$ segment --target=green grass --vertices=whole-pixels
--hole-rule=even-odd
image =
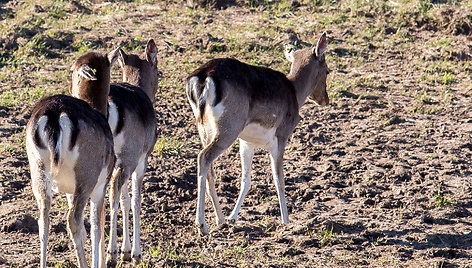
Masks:
[[[182,152],[184,147],[184,143],[183,143],[177,139],[179,138],[166,136],[162,136],[158,138],[154,147],[154,153],[155,151],[158,157],[162,157],[165,155],[178,155]]]

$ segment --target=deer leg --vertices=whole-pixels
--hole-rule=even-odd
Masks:
[[[225,221],[221,208],[216,191],[215,186],[215,181],[216,175],[212,163],[209,168],[209,172],[207,175],[207,182],[208,182],[206,186],[207,194],[210,196],[215,213],[216,217],[216,222],[217,226],[225,223]]]
[[[76,253],[76,257],[78,261],[78,267],[83,268],[88,267],[85,255],[83,241],[83,236],[86,235],[83,231],[83,211],[85,207],[88,197],[78,194],[74,194],[72,198],[72,204],[69,208],[67,218],[68,216],[67,227],[68,231],[71,238],[73,242]]]
[[[50,185],[46,177],[44,169],[40,168],[40,164],[35,161],[30,161],[30,166],[32,181],[32,189],[38,205],[39,211],[39,216],[38,221],[41,252],[40,264],[41,268],[46,268],[47,245],[49,225],[49,214],[51,203],[51,192]]]
[[[141,199],[141,195],[142,191],[144,174],[146,169],[147,163],[145,156],[138,164],[135,170],[132,175],[132,196],[131,205],[133,216],[133,241],[131,254],[134,262],[138,265],[141,263],[141,257],[142,259],[140,244],[140,221]]]
[[[67,203],[68,201],[68,206],[70,209],[73,205],[73,194],[66,193]],[[82,232],[84,235],[82,237],[82,244],[85,245],[86,241],[86,233],[85,224],[82,220]]]
[[[114,170],[110,184],[110,234],[108,247],[107,260],[107,266],[115,267],[117,263],[117,256],[118,252],[117,247],[117,220],[118,214],[120,193],[124,184],[127,188],[127,182],[129,177],[129,173],[127,169],[120,164]]]
[[[204,216],[205,208],[204,210],[205,200],[205,193],[207,178],[208,171],[213,161],[222,153],[233,143],[237,136],[237,134],[232,137],[224,137],[228,139],[223,140],[215,137],[212,142],[207,145],[198,155],[197,162],[197,180],[198,184],[197,189],[197,213],[195,222],[200,234],[209,234],[209,229]],[[213,179],[208,182],[213,184],[209,186],[212,190],[215,188]],[[216,190],[214,193],[216,200],[217,200]]]
[[[274,183],[276,187],[281,213],[282,223],[285,224],[289,223],[288,214],[285,196],[285,183],[283,175],[283,157],[285,146],[285,142],[279,142],[275,136],[269,147],[270,155],[271,165],[273,176]]]
[[[129,194],[128,183],[124,184],[121,189],[121,194],[120,203],[122,211],[123,229],[123,238],[121,250],[121,257],[122,261],[131,261],[131,252],[130,233],[129,214],[131,206],[131,202]]]
[[[239,138],[240,146],[240,152],[242,172],[240,192],[235,206],[232,212],[229,217],[229,218],[232,223],[236,222],[240,208],[241,208],[243,201],[250,188],[251,184],[251,170],[252,160],[254,152],[254,145],[243,140]]]
[[[90,217],[91,229],[92,251],[92,267],[105,267],[104,258],[105,254],[104,253],[104,201],[106,189],[105,185],[101,185],[96,189],[97,193],[93,195],[90,201]]]

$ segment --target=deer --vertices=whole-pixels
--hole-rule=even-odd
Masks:
[[[243,201],[250,188],[252,160],[255,148],[262,148],[269,151],[273,179],[278,197],[282,224],[289,224],[285,192],[285,183],[283,173],[283,156],[286,144],[300,119],[299,111],[308,97],[321,106],[329,105],[329,98],[326,91],[326,80],[329,72],[325,59],[325,54],[327,47],[326,32],[324,32],[313,47],[296,50],[292,47],[286,47],[285,55],[291,66],[290,72],[287,76],[280,72],[264,67],[249,65],[232,58],[212,59],[194,71],[187,77],[186,84],[187,97],[196,120],[196,125],[203,148],[197,155],[197,199],[195,225],[202,236],[210,233],[205,218],[205,189],[210,198],[216,217],[216,225],[221,226],[225,221],[215,188],[215,174],[212,163],[238,139],[242,170],[240,191],[235,206],[228,219],[232,223],[236,222]]]
[[[110,72],[112,67],[118,58],[119,47],[109,53],[95,52],[88,52],[77,59],[72,66],[72,81],[70,92],[79,98],[60,94],[43,98],[35,105],[26,127],[26,148],[29,162],[33,193],[36,199],[39,210],[39,216],[38,220],[41,256],[40,263],[41,268],[46,268],[47,245],[49,226],[49,214],[52,196],[51,190],[57,193],[65,193],[68,201],[67,224],[67,229],[75,249],[78,267],[88,267],[84,249],[86,234],[83,217],[83,210],[90,199],[90,215],[92,255],[92,267],[105,267],[104,220],[104,201],[107,185],[110,179],[115,162],[112,133],[106,119],[107,113],[107,97],[109,92]]]
[[[147,165],[147,159],[153,150],[157,138],[155,113],[153,105],[158,84],[159,72],[157,66],[157,48],[154,40],[150,39],[147,43],[145,50],[141,56],[131,54],[127,55],[123,50],[119,51],[118,61],[123,72],[123,83],[111,84],[108,100],[109,104],[108,112],[109,116],[108,121],[114,137],[114,149],[117,160],[114,169],[113,178],[117,178],[110,185],[110,197],[111,217],[110,238],[108,246],[107,261],[108,266],[117,266],[117,221],[120,197],[121,193],[121,204],[123,219],[123,240],[121,250],[121,261],[133,261],[139,265],[141,259],[140,236],[140,215],[142,184]],[[133,214],[133,242],[131,248],[130,239],[129,212],[131,206]],[[131,203],[129,198],[128,183],[131,176],[132,198]]]

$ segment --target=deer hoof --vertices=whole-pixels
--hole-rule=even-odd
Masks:
[[[136,266],[137,265],[141,264],[141,260],[142,258],[141,254],[134,255],[133,253],[133,262]]]
[[[117,262],[118,261],[114,260],[107,259],[107,263],[105,264],[107,264],[107,268],[113,268],[117,266]]]
[[[116,267],[117,265],[117,260],[116,262],[117,256],[117,251],[113,251],[115,252],[109,252],[108,251],[106,260],[107,266],[108,267]]]
[[[121,257],[121,259],[123,262],[127,262],[131,261],[131,252],[129,251],[127,252],[122,252]]]
[[[209,234],[209,230],[208,226],[204,223],[197,225],[197,228],[200,235],[207,235]]]

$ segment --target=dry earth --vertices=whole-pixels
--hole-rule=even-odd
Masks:
[[[0,166],[0,266],[38,266],[39,246],[36,203],[32,195],[24,143],[24,129],[32,106],[41,96],[66,91],[69,85],[68,65],[86,49],[108,50],[115,44],[122,44],[125,49],[140,51],[148,38],[155,38],[159,47],[159,67],[163,74],[155,107],[160,138],[150,161],[144,185],[142,221],[143,267],[243,267],[472,267],[472,172],[471,47],[471,5],[466,1],[299,1],[270,1],[234,3],[228,6],[188,8],[181,2],[119,2],[94,4],[86,1],[25,2],[0,0],[0,15],[3,21],[0,34]],[[328,65],[332,71],[329,78],[330,105],[322,108],[308,102],[300,112],[302,119],[293,135],[285,155],[286,192],[291,223],[285,226],[280,224],[278,204],[265,151],[257,151],[253,166],[253,185],[246,199],[237,223],[216,228],[209,199],[206,216],[212,230],[210,236],[200,237],[193,226],[196,208],[196,156],[200,147],[192,114],[185,97],[183,82],[188,72],[211,58],[229,56],[254,64],[268,66],[284,72],[290,69],[282,54],[283,43],[298,38],[311,44],[326,29],[329,38]],[[75,260],[65,226],[66,201],[64,196],[54,195],[47,261],[57,267],[73,267]],[[240,163],[237,142],[217,162],[217,189],[225,215],[229,215],[239,190]],[[120,81],[119,69],[114,69],[114,81]]]

